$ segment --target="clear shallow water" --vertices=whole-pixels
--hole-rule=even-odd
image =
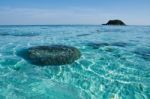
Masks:
[[[150,97],[150,43],[150,26],[84,26],[0,26],[0,99],[149,99]],[[50,45],[53,44],[60,44],[73,46],[77,48],[81,51],[82,55],[80,59],[76,61],[72,64],[60,66],[52,66],[40,67],[30,64],[26,61],[16,55],[16,52],[21,49],[39,45]]]

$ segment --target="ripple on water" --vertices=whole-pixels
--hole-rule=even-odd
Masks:
[[[143,34],[142,31],[146,28],[136,27],[129,27],[131,26],[122,27],[116,28],[118,27],[84,26],[57,26],[57,29],[55,26],[41,27],[40,26],[19,27],[8,27],[3,29],[10,31],[16,29],[23,31],[27,31],[24,33],[37,33],[41,35],[36,36],[32,36],[21,35],[16,32],[14,36],[8,35],[4,36],[0,35],[0,45],[1,43],[0,52],[0,98],[15,99],[51,99],[55,98],[62,99],[149,99],[150,95],[150,72],[149,49],[147,45],[150,43],[149,39],[144,39],[145,37],[149,37],[148,33]],[[14,54],[17,50],[24,48],[46,44],[48,45],[53,44],[61,44],[59,43],[68,45],[75,46],[80,49],[82,54],[81,58],[73,63],[58,67],[44,66],[46,67],[40,67],[30,64],[24,60]],[[91,35],[85,35],[91,33],[91,31],[96,31],[97,29],[101,31],[102,29],[102,33],[95,33]],[[137,38],[135,37],[140,36],[143,40]],[[74,36],[79,36],[78,39]],[[64,36],[60,36],[61,33]],[[22,37],[26,37],[23,40]],[[0,30],[2,27],[0,25]],[[83,37],[86,36],[86,38]]]
[[[40,34],[34,33],[23,33],[17,34],[19,33],[15,34],[17,33],[0,33],[0,36],[14,36],[18,37],[16,36],[21,37],[27,37],[38,36]]]
[[[109,43],[105,42],[91,42],[87,44],[87,46],[92,47],[94,49],[98,49],[102,47],[108,47],[106,46],[115,47],[130,47],[134,46],[134,44],[123,42],[113,42]]]
[[[148,48],[139,48],[135,50],[134,53],[138,55],[142,58],[149,61],[150,59],[150,49]]]
[[[78,81],[82,89],[88,90],[90,87],[90,82],[87,80],[80,80]]]

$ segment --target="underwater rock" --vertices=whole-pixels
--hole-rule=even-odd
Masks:
[[[100,47],[109,46],[111,44],[107,43],[88,43],[87,46],[92,47],[94,49],[98,49]]]
[[[104,25],[124,25],[122,26],[126,25],[123,21],[119,20],[110,20],[105,24],[101,24]]]
[[[123,42],[113,42],[115,43],[111,43],[111,47],[112,46],[122,47],[131,46],[131,44]]]
[[[119,42],[107,43],[103,42],[105,43],[95,43],[91,42],[93,43],[88,43],[87,46],[94,48],[92,49],[97,49],[101,47],[110,46],[123,47],[129,46],[133,46],[133,44],[123,42]]]
[[[87,36],[91,34],[81,34],[76,36],[80,37],[83,36]]]
[[[29,62],[29,63],[40,66],[53,65],[61,65],[70,64],[74,62],[76,60],[80,58],[81,54],[79,50],[77,48],[63,45],[52,45],[50,46],[39,46],[33,47],[26,49],[24,49],[18,52],[17,55],[23,58]]]
[[[97,33],[101,32],[99,31],[101,30],[96,30]]]
[[[138,55],[142,58],[146,60],[150,60],[150,49],[144,48],[140,48],[134,51],[134,53]]]
[[[33,33],[29,33],[21,34],[17,34],[5,33],[0,33],[0,36],[24,36],[29,37],[34,36],[38,36],[40,34]]]
[[[86,90],[90,88],[90,82],[89,82],[85,80],[84,80],[80,82],[81,84],[81,88]]]
[[[111,47],[106,47],[105,50],[107,52],[112,52],[116,50],[117,49],[115,49]]]

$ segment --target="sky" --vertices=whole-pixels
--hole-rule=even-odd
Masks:
[[[0,0],[0,25],[48,25],[55,24],[53,25],[60,24],[89,24],[87,25],[93,24],[97,25],[105,23],[109,20],[112,19],[118,19],[123,20],[126,24],[131,25],[150,25],[150,0]]]

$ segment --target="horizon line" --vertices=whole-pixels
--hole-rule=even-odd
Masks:
[[[63,26],[61,25],[68,26],[75,26],[79,25],[78,26],[86,25],[89,26],[87,25],[91,26],[89,25],[94,26],[105,26],[101,24],[0,24],[0,26]],[[136,25],[132,24],[134,25],[125,25],[128,26],[150,26],[150,25],[143,25],[145,24],[141,25],[137,24]],[[108,26],[120,26],[118,25],[105,25]]]

